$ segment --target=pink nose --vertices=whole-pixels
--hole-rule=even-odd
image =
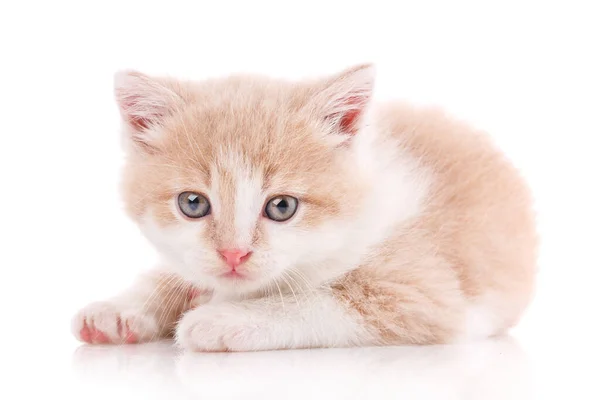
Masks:
[[[234,269],[238,266],[243,263],[251,256],[251,252],[249,251],[238,249],[223,249],[218,251],[221,255],[228,265]]]

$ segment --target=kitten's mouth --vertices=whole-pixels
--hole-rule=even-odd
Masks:
[[[220,277],[228,279],[248,279],[248,277],[240,272],[235,270],[232,270],[230,271],[220,275]]]

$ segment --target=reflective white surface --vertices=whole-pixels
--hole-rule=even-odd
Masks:
[[[139,398],[185,398],[190,397],[263,399],[268,398],[301,399],[324,398],[357,399],[373,398],[378,399],[396,398],[425,399],[532,399],[532,376],[526,355],[515,341],[508,337],[467,345],[453,346],[335,349],[254,353],[202,354],[177,352],[169,342],[137,346],[101,347],[81,346],[73,356],[73,367],[78,380],[92,386],[102,386],[107,396],[118,396],[125,390]]]
[[[465,345],[302,350],[246,353],[190,353],[180,351],[169,341],[139,345],[107,346],[80,345],[65,337],[64,332],[50,333],[46,338],[56,339],[47,343],[35,331],[26,337],[29,346],[19,346],[13,341],[4,343],[0,399],[35,399],[58,394],[64,399],[176,399],[419,399],[517,400],[526,399],[599,399],[597,362],[600,357],[597,343],[591,340],[599,332],[590,324],[575,341],[568,331],[559,329],[546,335],[530,330],[519,335],[521,340],[511,337],[502,337]]]

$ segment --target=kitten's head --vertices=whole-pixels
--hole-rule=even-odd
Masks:
[[[138,223],[144,233],[183,278],[218,290],[245,293],[264,288],[274,281],[282,282],[328,276],[327,263],[343,258],[349,220],[364,208],[365,181],[358,171],[359,153],[354,143],[361,132],[372,91],[373,71],[369,65],[361,65],[334,76],[308,82],[282,82],[255,76],[239,76],[201,82],[185,82],[172,79],[151,77],[135,72],[123,72],[116,75],[116,96],[124,123],[127,163],[125,169],[124,194],[128,212]]]

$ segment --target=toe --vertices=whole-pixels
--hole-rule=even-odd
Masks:
[[[93,342],[94,343],[101,344],[105,344],[110,342],[108,336],[103,332],[99,330],[95,329],[94,329],[91,334],[91,338]]]
[[[84,326],[81,329],[79,333],[81,340],[87,343],[92,343],[92,339],[90,330],[84,322]]]
[[[139,341],[139,337],[130,329],[129,324],[127,321],[125,324],[125,332],[124,339],[125,343],[131,344],[140,342]]]
[[[138,342],[138,336],[131,332],[128,332],[125,338],[125,342],[129,344],[133,344]]]

